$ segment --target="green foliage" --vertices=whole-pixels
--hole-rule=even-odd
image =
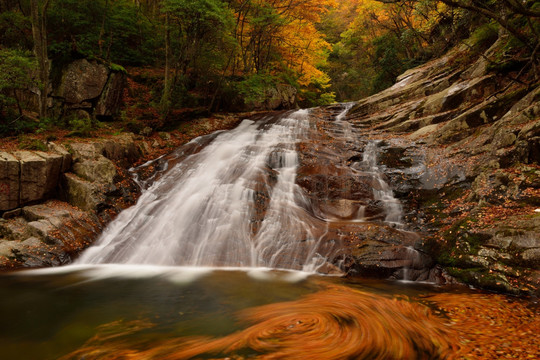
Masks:
[[[19,133],[35,126],[34,121],[29,121],[22,116],[22,106],[19,93],[37,86],[37,82],[33,78],[33,73],[36,67],[36,63],[29,53],[24,51],[12,49],[0,49],[0,133]]]
[[[44,151],[48,151],[48,148],[46,144],[42,141],[38,139],[35,139],[29,138],[25,136],[20,136],[19,139],[19,148],[22,149],[27,150]]]
[[[468,41],[470,45],[475,52],[479,52],[484,51],[496,41],[498,37],[499,30],[499,26],[494,22],[490,22],[480,26],[472,33]]]
[[[263,73],[261,74],[254,74],[241,81],[236,84],[237,91],[244,99],[245,103],[250,104],[260,103],[264,101],[267,90],[277,86],[277,79],[271,75],[267,73]]]
[[[129,65],[135,65],[152,64],[156,58],[156,50],[159,46],[159,42],[152,25],[133,2],[126,0],[55,0],[48,13],[49,37],[51,41],[49,51],[53,58],[65,61],[78,57],[99,58],[113,62]]]
[[[67,136],[74,137],[90,137],[92,132],[98,125],[89,118],[80,118],[75,116],[68,120],[68,128],[72,130]]]
[[[7,11],[5,12],[0,12],[0,47],[9,48],[17,48],[27,50],[31,50],[33,45],[32,40],[32,33],[30,19],[21,13],[16,11]]]
[[[375,51],[374,58],[374,65],[377,70],[377,74],[374,80],[373,87],[373,92],[377,92],[389,87],[395,83],[395,79],[406,69],[404,56],[402,55],[404,51],[402,42],[393,34],[388,33],[380,37],[379,37],[374,40]]]
[[[110,70],[116,72],[121,72],[125,74],[127,74],[127,70],[122,66],[117,64],[111,63],[109,66]]]

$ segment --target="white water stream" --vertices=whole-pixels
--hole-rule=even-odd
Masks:
[[[301,110],[280,119],[275,123],[262,124],[247,120],[234,130],[220,134],[215,140],[198,154],[193,155],[172,169],[143,193],[136,206],[124,211],[104,232],[95,246],[89,248],[76,262],[80,264],[99,263],[149,264],[196,266],[231,266],[287,268],[314,270],[322,260],[311,250],[301,259],[297,244],[300,240],[315,249],[317,240],[311,234],[312,224],[307,223],[300,217],[302,210],[296,202],[303,199],[295,180],[298,161],[295,147],[298,140],[308,127],[308,110]],[[270,199],[262,221],[254,232],[255,201],[262,201],[260,194],[267,194]],[[268,181],[268,172],[273,179]]]
[[[374,199],[383,203],[385,211],[385,222],[397,227],[403,226],[402,222],[403,210],[402,205],[399,200],[395,198],[393,191],[387,182],[383,179],[383,174],[377,162],[379,150],[378,149],[378,141],[369,141],[365,148],[363,155],[362,165],[372,176],[377,185],[373,187]]]
[[[301,110],[276,118],[259,121],[244,120],[236,129],[219,134],[213,141],[198,153],[189,156],[173,167],[144,191],[136,205],[124,211],[106,229],[94,246],[86,250],[75,264],[127,264],[238,267],[263,267],[315,271],[326,262],[325,254],[319,255],[322,238],[319,220],[306,216],[305,206],[308,201],[295,181],[298,166],[297,143],[306,137],[309,127],[309,110]],[[375,197],[385,203],[387,222],[400,224],[401,206],[383,180],[376,162],[376,143],[370,142],[366,148],[363,163],[379,184]],[[355,141],[350,126],[343,118],[351,106],[347,106],[334,120],[342,125],[346,141]]]

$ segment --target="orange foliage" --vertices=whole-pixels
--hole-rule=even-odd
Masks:
[[[299,83],[304,86],[315,80],[323,80],[327,82],[328,78],[318,69],[318,65],[325,61],[330,45],[324,40],[322,34],[316,29],[315,24],[321,21],[321,15],[327,12],[329,8],[336,5],[335,0],[243,0],[237,0],[233,5],[237,22],[235,37],[239,48],[233,73],[246,74],[268,70],[274,73],[279,73],[286,69],[292,70],[300,75]]]
[[[530,359],[539,357],[540,323],[538,309],[525,301],[494,294],[447,293],[424,296],[423,301],[429,303],[430,308],[405,298],[390,298],[360,291],[341,286],[329,286],[324,290],[304,297],[296,301],[278,303],[247,309],[238,314],[239,319],[250,325],[245,329],[220,338],[194,337],[150,340],[133,339],[133,335],[150,328],[155,324],[142,321],[126,323],[119,321],[102,326],[97,335],[91,339],[80,349],[65,356],[61,360],[78,359],[96,360],[145,359],[175,360],[204,358],[225,359],[328,359],[492,359],[497,358]]]
[[[160,340],[152,344],[131,343],[123,337],[140,328],[141,324],[112,324],[113,332],[110,325],[88,342],[83,348],[63,358],[64,360],[84,358],[88,360],[95,359],[167,359],[174,360],[197,358],[212,354],[228,358],[242,359],[241,353],[251,353],[257,359],[298,359],[315,358],[319,360],[332,359],[412,359],[427,358],[428,353],[433,358],[448,358],[457,350],[450,330],[424,306],[404,300],[392,299],[339,286],[334,286],[296,301],[266,305],[245,310],[238,315],[241,320],[251,325],[244,330],[219,338],[194,337]]]

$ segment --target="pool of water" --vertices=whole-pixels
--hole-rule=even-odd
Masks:
[[[322,277],[300,272],[259,269],[245,270],[168,267],[108,266],[69,267],[57,269],[24,271],[0,276],[0,317],[3,324],[0,328],[0,346],[2,358],[23,360],[120,358],[130,352],[137,358],[164,358],[162,354],[147,355],[151,349],[162,348],[164,352],[177,353],[174,358],[243,358],[272,353],[272,347],[255,345],[251,343],[234,344],[254,336],[276,344],[284,342],[289,337],[302,336],[309,340],[320,327],[329,334],[342,336],[345,343],[353,333],[350,328],[364,329],[367,323],[372,332],[411,332],[404,335],[404,341],[426,341],[431,336],[429,328],[423,330],[428,335],[415,340],[417,322],[428,321],[435,327],[436,336],[444,336],[444,316],[425,318],[423,312],[430,310],[418,300],[424,295],[440,292],[440,288],[427,284]],[[386,341],[395,341],[385,335],[371,345],[375,354]],[[296,329],[288,335],[283,331],[308,322],[316,322],[303,329]],[[402,318],[402,329],[397,329],[387,318]],[[179,350],[198,348],[198,354],[183,354]],[[421,351],[438,350],[431,344]],[[213,343],[217,341],[230,342],[227,346]],[[266,331],[272,335],[261,335]],[[271,323],[279,317],[278,323]],[[210,344],[206,350],[204,344]]]

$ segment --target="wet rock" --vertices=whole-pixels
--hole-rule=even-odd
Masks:
[[[396,147],[390,146],[384,148],[379,156],[378,161],[381,164],[389,168],[397,169],[410,168],[413,164],[413,159],[405,153],[410,149],[405,147]]]
[[[0,235],[8,240],[0,240],[0,263],[3,268],[57,266],[69,262],[72,256],[85,247],[96,237],[102,227],[95,217],[66,204],[55,200],[51,200],[43,204],[23,207],[23,217],[19,217],[0,223]]]
[[[50,221],[43,219],[44,220],[40,220],[29,222],[27,225],[30,230],[30,231],[33,236],[37,236],[41,238],[46,239],[48,234],[55,229],[55,228]]]
[[[433,266],[433,261],[429,256],[411,247],[419,239],[416,235],[391,228],[387,225],[375,223],[355,223],[337,222],[330,225],[328,232],[325,236],[326,241],[333,239],[341,243],[338,259],[344,271],[350,275],[373,276],[383,278],[394,276],[398,277],[405,272],[410,276],[409,280],[415,280],[415,276],[422,274]]]
[[[58,209],[52,208],[46,204],[38,204],[40,205],[27,206],[22,209],[23,217],[28,221],[36,221],[46,219],[50,219],[55,217],[66,218],[70,217],[69,211],[62,209]]]
[[[353,219],[358,217],[359,211],[366,203],[345,199],[339,199],[337,200],[321,201],[317,204],[322,214],[325,214],[328,218],[349,219]]]

